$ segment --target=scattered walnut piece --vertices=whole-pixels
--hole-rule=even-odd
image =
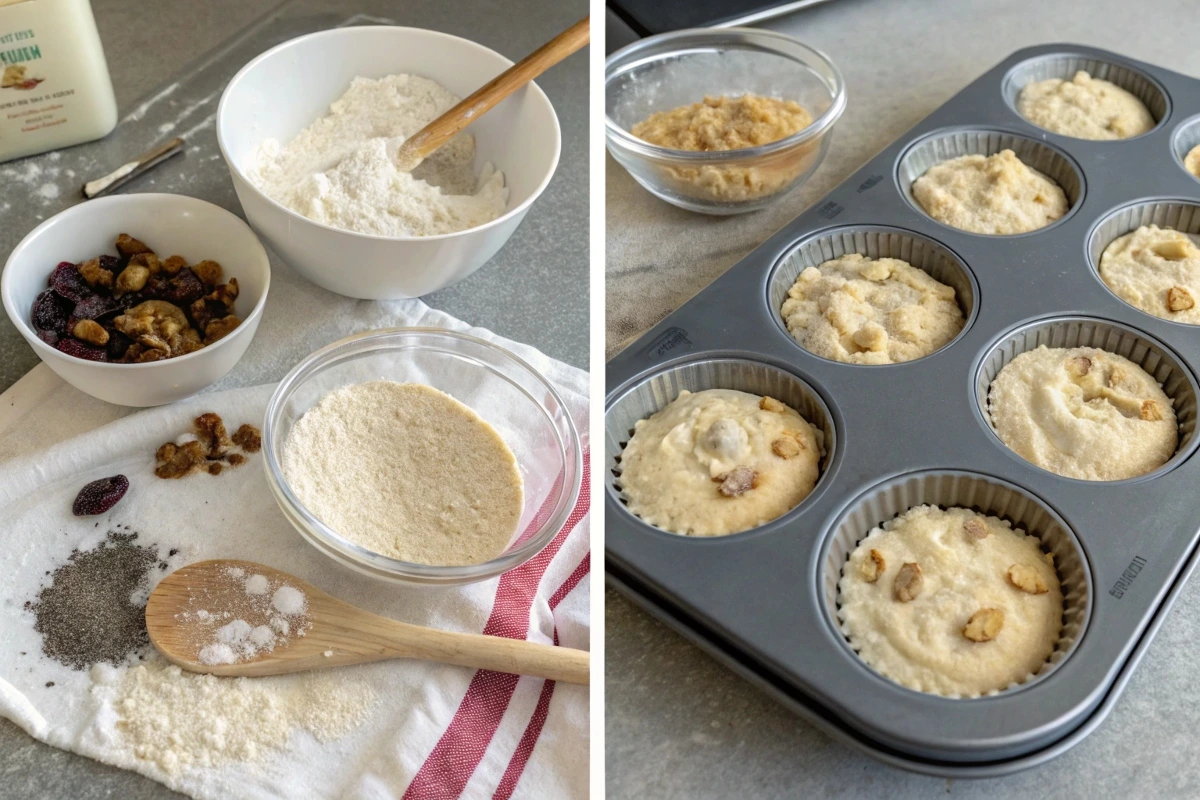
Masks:
[[[1150,248],[1155,254],[1167,260],[1174,261],[1184,260],[1198,253],[1194,244],[1182,234],[1176,237],[1156,243]]]
[[[1083,377],[1087,375],[1093,366],[1091,359],[1084,356],[1078,356],[1065,360],[1064,365],[1068,373],[1075,377]]]
[[[187,266],[186,261],[182,256],[177,255],[173,255],[168,258],[161,261],[160,264],[162,271],[169,275],[173,276],[177,274],[183,267]]]
[[[963,528],[968,537],[974,540],[981,540],[987,537],[990,532],[986,524],[983,520],[976,517],[968,520],[963,524]]]
[[[204,260],[195,265],[191,268],[194,274],[207,286],[211,288],[217,287],[221,280],[223,273],[221,265],[217,262],[210,260]]]
[[[116,241],[116,248],[122,257],[129,258],[141,253],[152,253],[151,249],[142,242],[132,237],[125,233],[120,233]]]
[[[802,443],[795,435],[790,432],[786,432],[782,435],[773,441],[771,446],[774,454],[786,460],[796,457],[805,449]]]
[[[1169,311],[1174,312],[1179,312],[1193,308],[1195,304],[1194,298],[1185,287],[1174,286],[1168,290],[1166,302]]]
[[[199,334],[192,328],[182,310],[170,302],[158,300],[147,300],[129,309],[123,314],[116,317],[113,322],[114,327],[136,343],[126,353],[124,361],[143,362],[173,357],[195,351],[203,347]],[[151,351],[157,351],[157,355],[151,355]]]
[[[160,478],[167,479],[178,479],[188,474],[198,465],[204,463],[206,459],[203,447],[199,441],[191,441],[178,448],[174,443],[168,442],[161,446],[156,453],[156,459],[159,463],[155,470],[155,475]]]
[[[861,577],[867,582],[872,583],[876,582],[886,569],[886,562],[882,554],[876,549],[871,549],[868,554],[861,563],[860,570]]]
[[[901,602],[908,602],[918,597],[923,585],[923,576],[919,564],[914,562],[905,562],[900,569],[894,583],[894,597]]]
[[[1004,623],[1005,617],[1003,610],[992,608],[983,608],[973,614],[963,629],[964,637],[975,642],[984,642],[993,640],[999,633]]]
[[[737,497],[754,488],[757,481],[757,473],[748,466],[738,466],[729,472],[717,476],[714,480],[720,482],[719,490],[721,494],[727,497]]]
[[[261,431],[256,427],[248,423],[240,426],[233,435],[232,440],[234,443],[247,452],[253,453],[258,452],[261,448]]]
[[[1141,405],[1140,412],[1140,419],[1147,421],[1160,421],[1165,418],[1158,403],[1153,400],[1144,400]]]
[[[93,345],[98,346],[102,346],[106,345],[109,339],[109,333],[98,323],[93,320],[87,319],[77,321],[72,330],[72,335],[76,338]]]
[[[779,413],[785,413],[788,408],[785,404],[771,397],[764,396],[760,401],[759,406],[761,410]]]
[[[135,254],[129,261],[129,265],[146,267],[150,275],[155,275],[162,271],[161,263],[156,255],[151,252]]]
[[[116,279],[114,290],[115,296],[120,297],[127,293],[139,291],[144,288],[150,276],[150,272],[147,267],[130,263],[120,274]]]
[[[201,415],[194,420],[195,431],[205,450],[208,458],[215,459],[224,456],[233,443],[227,434],[225,426],[220,416],[211,411]]]
[[[208,463],[206,468],[208,473],[211,475],[220,475],[223,469],[223,463],[220,461],[213,461]]]
[[[226,456],[226,460],[230,466],[238,466],[245,462],[245,456],[237,453],[231,453]]]
[[[1036,568],[1029,565],[1013,564],[1009,568],[1006,574],[1008,579],[1012,585],[1021,590],[1030,594],[1040,594],[1048,592],[1048,586]]]
[[[231,332],[240,324],[241,320],[235,315],[228,315],[219,319],[213,319],[206,324],[204,330],[204,344],[207,346],[219,340],[227,335]]]
[[[112,288],[114,279],[112,271],[101,267],[98,257],[86,261],[78,265],[78,269],[80,274],[88,284],[94,288],[97,287]]]

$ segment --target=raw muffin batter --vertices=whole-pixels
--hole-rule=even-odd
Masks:
[[[1196,298],[1200,296],[1200,250],[1189,236],[1172,229],[1151,225],[1142,227],[1113,241],[1103,252],[1099,266],[1100,277],[1117,296],[1133,306],[1154,316],[1189,324],[1200,324],[1200,309],[1196,305]]]
[[[1138,365],[1121,356],[1095,348],[1048,348],[1044,346],[1021,354],[1004,367],[992,383],[988,397],[989,413],[997,435],[1010,449],[1036,465],[1060,475],[1087,480],[1108,481],[1130,478],[1152,471],[1170,459],[1178,446],[1177,425],[1172,403],[1156,381]]]
[[[790,290],[781,311],[790,333],[801,346],[819,356],[842,362],[865,364],[887,364],[913,360],[929,354],[948,344],[964,326],[963,314],[955,301],[955,290],[902,260],[887,258],[875,260],[859,254],[850,254],[803,270]]]
[[[295,495],[310,512],[341,536],[374,552],[405,562],[445,566],[483,563],[501,554],[515,533],[523,507],[523,488],[515,457],[495,429],[464,404],[428,385],[377,380],[343,387],[326,395],[296,422],[287,439],[282,460],[284,474]]]
[[[1083,139],[1102,140],[1117,140],[1139,135],[1152,129],[1156,123],[1146,106],[1130,92],[1108,81],[1093,78],[1085,71],[1078,71],[1070,81],[1054,78],[1028,84],[1021,90],[1017,105],[1019,113],[1033,124],[1056,133]]]
[[[247,169],[248,179],[265,194],[290,209],[317,222],[351,231],[389,237],[427,236],[457,232],[484,224],[503,214],[509,197],[502,174],[486,163],[477,180],[473,173],[474,139],[466,132],[447,143],[410,174],[396,168],[395,152],[404,141],[457,103],[459,98],[433,80],[400,73],[375,80],[356,77],[344,95],[332,103],[328,114],[315,121],[284,146],[274,138],[263,141]]]
[[[839,581],[838,614],[844,633],[866,663],[892,681],[921,691],[957,697],[974,697],[1003,690],[1038,673],[1054,650],[1062,628],[1063,596],[1051,557],[1041,551],[1039,539],[1012,528],[1006,521],[962,508],[941,509],[926,505],[917,507],[875,529],[851,553]]]
[[[621,457],[620,487],[630,511],[650,524],[673,533],[698,536],[719,536],[747,530],[781,516],[808,496],[817,481],[822,450],[821,434],[793,409],[772,398],[731,390],[716,389],[692,393],[685,390],[661,411],[639,422]]]
[[[747,94],[739,97],[706,97],[704,101],[656,113],[634,126],[631,131],[634,136],[661,147],[692,151],[719,151],[743,149],[777,141],[798,132],[812,123],[811,115],[795,101]]]
[[[1048,177],[1022,163],[1010,149],[987,157],[977,154],[961,156],[933,166],[912,184],[912,193],[919,205],[933,218],[953,227],[977,233],[1009,235],[1022,233],[1045,227],[1065,214],[1070,206],[1063,190]]]
[[[1185,169],[1195,177],[1200,178],[1200,144],[1190,150],[1186,155],[1184,162]]]

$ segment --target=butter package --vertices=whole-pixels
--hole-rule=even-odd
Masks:
[[[98,139],[112,131],[118,118],[113,88],[89,0],[0,0],[0,162]]]

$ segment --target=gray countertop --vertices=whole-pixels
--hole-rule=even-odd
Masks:
[[[1189,583],[1109,718],[1075,749],[1039,768],[1002,779],[951,781],[914,775],[883,765],[826,737],[770,700],[611,590],[606,591],[606,783],[609,796],[622,798],[829,797],[1074,797],[1107,798],[1196,796],[1200,772],[1200,694],[1193,677],[1200,652],[1200,582]],[[1200,77],[1200,50],[1195,47],[1195,7],[1181,0],[1157,0],[1135,4],[1117,0],[1051,4],[1027,0],[891,2],[884,0],[835,0],[765,25],[797,37],[829,54],[847,78],[849,106],[837,128],[829,156],[811,181],[768,210],[734,218],[702,217],[672,208],[642,191],[610,157],[607,162],[607,353],[611,355],[700,290],[874,154],[1015,49],[1044,42],[1078,42],[1105,48]],[[1200,109],[1175,109],[1176,121]]]
[[[588,289],[587,55],[580,52],[537,80],[552,100],[562,128],[563,148],[557,174],[508,244],[488,265],[462,283],[423,298],[428,304],[468,322],[533,345],[549,355],[584,369],[588,364]],[[177,77],[191,63],[280,4],[276,0],[158,0],[92,0],[122,116],[159,87]],[[306,9],[352,15],[360,7],[399,23],[445,31],[478,41],[516,60],[588,12],[584,0],[549,5],[543,0],[517,0],[464,13],[468,0],[453,3],[419,0],[339,3],[335,0],[300,0]],[[148,779],[37,743],[8,721],[0,720],[0,798],[120,798],[127,800],[181,796]],[[9,387],[39,361],[7,319],[0,319],[0,392]],[[6,214],[0,236],[0,264],[31,226],[15,211]],[[25,186],[5,186],[7,200],[18,209]],[[40,219],[76,201],[63,195],[59,204],[37,211]],[[109,138],[123,136],[121,126]],[[146,191],[132,183],[128,191]]]

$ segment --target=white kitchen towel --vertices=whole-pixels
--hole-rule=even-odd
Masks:
[[[109,408],[90,407],[68,386],[19,421],[14,432],[26,454],[0,463],[0,641],[0,711],[39,740],[147,775],[196,798],[327,798],[586,797],[588,782],[588,693],[585,687],[414,661],[396,661],[259,681],[281,696],[291,691],[335,691],[344,686],[369,687],[373,698],[364,721],[339,739],[321,744],[307,731],[295,728],[283,748],[266,748],[257,758],[171,772],[135,753],[121,725],[122,711],[111,703],[121,670],[73,670],[43,655],[32,612],[26,608],[72,551],[92,549],[113,529],[136,531],[139,545],[156,545],[169,566],[153,572],[155,581],[171,569],[203,558],[228,557],[268,563],[354,604],[402,621],[455,630],[490,633],[586,649],[588,645],[589,555],[588,478],[586,462],[580,498],[567,524],[540,556],[497,579],[458,588],[400,587],[370,579],[337,565],[308,545],[280,514],[267,486],[261,454],[217,477],[198,473],[175,482],[153,477],[154,449],[190,429],[190,420],[205,411],[220,413],[232,429],[243,422],[261,423],[272,384],[205,394],[171,406],[139,412],[67,439],[58,429],[72,408],[84,418],[117,414]],[[559,390],[587,447],[587,375],[524,346],[467,326],[416,301],[386,304],[382,320],[360,317],[296,337],[305,351],[378,322],[434,326],[467,331],[506,346],[543,373]],[[129,476],[132,488],[112,510],[98,517],[73,517],[70,502],[83,483],[118,472]],[[194,711],[229,716],[231,738],[237,725],[255,724],[220,708]],[[0,453],[11,452],[8,435],[0,441]],[[37,441],[58,442],[37,450]]]

